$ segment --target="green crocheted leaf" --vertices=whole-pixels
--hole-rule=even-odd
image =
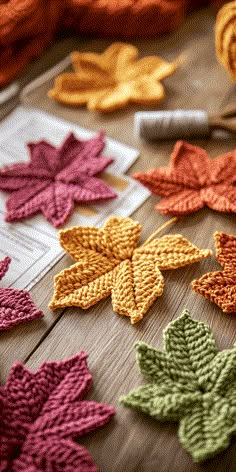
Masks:
[[[141,373],[146,377],[154,381],[171,387],[171,392],[173,393],[177,391],[180,392],[187,393],[196,390],[196,384],[192,385],[185,382],[178,381],[180,376],[175,366],[171,357],[165,353],[153,348],[142,342],[138,342],[135,346],[137,351],[137,360]]]
[[[192,319],[188,310],[184,310],[183,314],[178,319],[171,322],[164,332],[165,346],[166,352],[170,357],[172,361],[172,368],[176,370],[176,375],[178,375],[180,382],[184,385],[188,384],[189,388],[193,389],[205,387],[206,381],[211,371],[210,363],[214,358],[217,353],[216,345],[209,327],[203,323]]]
[[[206,384],[206,390],[211,391],[217,394],[223,394],[230,398],[230,392],[232,388],[232,383],[236,382],[236,346],[230,350],[225,350],[217,354],[211,364],[211,367]],[[236,394],[235,396],[236,388],[233,392],[233,396],[236,404]]]
[[[184,448],[192,455],[194,462],[200,462],[207,459],[224,450],[229,446],[230,440],[230,436],[234,433],[236,428],[235,423],[235,413],[234,409],[229,407],[227,400],[221,397],[215,396],[214,399],[211,395],[207,395],[202,398],[202,403],[195,405],[190,414],[188,414],[180,421],[179,432],[179,438]]]
[[[132,391],[126,396],[121,397],[120,401],[126,406],[135,408],[160,420],[171,420],[176,421],[181,418],[183,411],[187,414],[191,412],[193,406],[201,402],[201,396],[200,392],[183,394],[182,392],[178,392],[172,393],[172,387],[165,384],[160,387],[154,384],[146,384]]]
[[[137,352],[137,358],[141,372],[152,380],[152,384],[143,385],[121,398],[121,402],[126,406],[135,408],[159,420],[180,420],[179,435],[181,442],[186,450],[192,455],[194,461],[199,462],[211,457],[228,447],[231,435],[236,433],[236,346],[231,349],[218,353],[209,327],[202,322],[192,320],[188,311],[186,309],[179,318],[169,324],[164,335],[166,351],[161,352],[141,342],[136,344]]]

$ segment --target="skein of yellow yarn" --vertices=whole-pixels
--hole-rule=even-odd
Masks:
[[[221,8],[217,14],[215,32],[216,47],[216,51],[218,59],[229,72],[234,82],[236,83],[236,2],[235,0],[229,3],[228,3]]]

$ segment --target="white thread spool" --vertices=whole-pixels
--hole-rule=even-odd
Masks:
[[[136,137],[140,137],[147,140],[159,140],[181,138],[189,138],[193,136],[208,136],[210,133],[209,121],[207,112],[202,110],[180,110],[166,111],[144,112],[139,112],[135,113],[134,124],[134,130]]]

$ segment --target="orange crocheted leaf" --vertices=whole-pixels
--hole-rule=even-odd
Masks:
[[[212,251],[199,249],[180,235],[165,236],[156,241],[149,242],[137,248],[138,241],[141,230],[141,225],[129,218],[110,217],[101,229],[90,227],[76,227],[60,231],[60,242],[63,247],[77,262],[69,268],[65,269],[55,277],[53,298],[49,306],[52,309],[69,306],[76,306],[86,309],[111,294],[113,309],[120,314],[130,317],[132,325],[142,318],[156,298],[162,294],[164,286],[164,279],[159,270],[180,267],[200,260],[210,255]]]
[[[205,150],[182,141],[178,141],[175,146],[171,157],[169,166],[150,170],[146,172],[134,173],[133,177],[139,181],[155,194],[165,198],[154,207],[160,212],[166,214],[182,215],[191,213],[200,209],[206,205],[212,209],[224,212],[236,212],[236,150],[220,156],[213,160],[209,158]]]
[[[137,60],[138,54],[138,49],[133,45],[119,42],[113,44],[101,54],[73,52],[71,56],[75,73],[65,73],[58,76],[55,81],[54,88],[49,91],[49,97],[53,98],[63,103],[70,105],[79,106],[86,105],[89,110],[96,111],[109,112],[124,107],[130,102],[148,104],[158,103],[163,100],[165,95],[163,87],[159,81],[174,73],[177,67],[176,63],[170,63],[157,56],[153,56],[147,57]]]
[[[232,273],[233,272],[227,270],[225,271],[212,272],[204,274],[200,279],[192,282],[192,287],[194,291],[200,294],[214,303],[221,308],[223,312],[228,313],[236,312],[236,272]]]
[[[206,249],[208,250],[202,250],[197,247],[190,242],[181,235],[175,234],[177,235],[166,235],[159,239],[153,241],[146,246],[142,246],[135,251],[136,255],[138,253],[144,255],[146,258],[151,256],[160,270],[176,269],[176,268],[184,266],[191,263],[197,262],[211,255],[213,251]]]
[[[217,259],[224,269],[223,271],[211,272],[205,274],[198,280],[194,280],[192,283],[193,290],[202,295],[217,305],[226,313],[236,312],[236,236],[227,234],[222,232],[216,232],[214,236],[215,240],[216,254]]]
[[[234,235],[230,235],[226,233],[220,232],[216,232],[214,235],[216,251],[216,255],[217,259],[221,265],[225,270],[230,269],[228,270],[236,271],[236,238]]]

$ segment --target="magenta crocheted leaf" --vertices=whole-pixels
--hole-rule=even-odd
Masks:
[[[116,197],[116,193],[104,182],[95,175],[104,170],[114,159],[101,156],[102,152],[105,146],[104,133],[101,133],[87,141],[78,140],[73,133],[69,134],[63,144],[58,148],[43,140],[36,143],[29,143],[28,147],[31,157],[29,163],[19,163],[4,167],[0,172],[0,190],[12,192],[6,203],[7,212],[4,219],[9,222],[20,220],[34,215],[40,211],[56,228],[62,226],[74,210],[74,202],[90,202],[99,201]]]
[[[76,471],[83,472],[99,472],[85,448],[75,443],[73,439],[93,431],[107,423],[115,413],[114,408],[97,402],[82,400],[92,384],[92,377],[88,369],[86,361],[87,355],[82,351],[66,361],[56,362],[45,362],[35,373],[28,370],[20,363],[15,364],[12,368],[8,379],[4,387],[0,387],[0,470],[16,472],[72,472]]]
[[[11,258],[8,256],[7,256],[2,260],[0,262],[0,281],[3,278],[8,269],[9,265],[11,261]]]
[[[44,316],[43,312],[38,309],[31,298],[29,292],[24,290],[20,290],[9,288],[0,288],[0,330],[7,330],[23,322],[29,321],[40,318]],[[0,280],[4,276],[8,269],[9,264],[11,260],[8,256],[0,262]]]

